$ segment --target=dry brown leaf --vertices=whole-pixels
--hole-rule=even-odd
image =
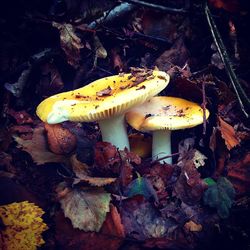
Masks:
[[[107,250],[105,249],[113,250],[117,250],[121,245],[125,237],[125,233],[121,220],[120,216],[116,208],[112,204],[110,207],[110,211],[107,215],[106,220],[105,220],[101,229],[99,233],[91,232],[85,232],[81,230],[73,228],[69,220],[66,220],[62,213],[57,213],[55,217],[56,225],[56,238],[59,245],[60,249],[65,250],[71,249],[86,250]]]
[[[222,118],[219,117],[219,123],[221,134],[223,138],[225,141],[226,145],[228,149],[229,150],[230,150],[234,147],[240,144],[240,143],[236,135],[236,133],[233,127],[222,119]]]
[[[95,177],[91,176],[90,175],[89,167],[88,165],[77,160],[76,155],[73,155],[70,160],[72,168],[77,178],[74,180],[74,184],[79,184],[77,183],[85,182],[91,185],[91,186],[95,186],[99,187],[107,185],[112,183],[115,182],[116,178]]]
[[[209,0],[209,2],[213,7],[217,8],[221,8],[227,11],[232,12],[237,12],[239,11],[241,6],[240,7],[240,2],[242,1],[236,0]]]
[[[124,67],[122,60],[117,49],[112,49],[111,52],[112,60],[113,64],[113,68],[118,72],[122,72]]]
[[[61,124],[53,124],[53,125],[45,123],[45,129],[47,133],[47,136],[49,147],[52,152],[56,154],[67,154],[74,150],[75,146],[76,148],[77,139],[75,135],[71,133],[68,129],[64,128],[63,128]]]
[[[19,145],[17,146],[20,148],[29,153],[32,157],[35,163],[39,165],[47,163],[56,162],[62,162],[67,163],[68,159],[63,155],[57,155],[49,151],[48,150],[46,140],[44,133],[44,127],[38,127],[34,129],[32,140],[24,140],[18,136],[14,136],[14,138]]]
[[[167,50],[156,59],[155,63],[157,67],[161,70],[167,71],[171,69],[172,67],[176,65],[182,67],[185,65],[189,57],[189,52],[185,46],[183,38],[178,38],[180,39],[177,39],[171,48]]]
[[[33,119],[32,118],[27,112],[23,110],[24,111],[16,111],[12,109],[8,109],[7,111],[8,115],[9,115],[15,119],[17,124],[19,125],[26,124],[31,124],[33,123]]]
[[[185,229],[191,232],[200,232],[202,230],[202,226],[201,224],[197,224],[193,221],[191,220],[187,222],[186,222],[184,226]]]
[[[40,97],[41,96],[50,96],[57,93],[63,88],[64,84],[60,74],[57,68],[54,63],[48,62],[46,62],[40,66],[41,74],[38,89]]]
[[[81,58],[80,51],[85,46],[81,43],[81,39],[77,36],[75,32],[75,28],[70,24],[62,24],[54,22],[51,24],[60,31],[60,36],[61,46],[65,53],[69,64],[76,68],[79,66]]]
[[[86,182],[92,186],[100,187],[103,186],[108,185],[116,181],[116,178],[109,178],[95,177],[87,176],[83,176],[79,179],[75,179],[74,184],[77,184],[81,182]]]
[[[232,183],[237,192],[237,194],[243,194],[250,191],[250,153],[247,153],[244,157],[243,159],[239,159],[238,161],[230,161],[228,165],[227,164],[228,174],[228,178]]]
[[[83,176],[89,175],[88,170],[89,170],[89,166],[86,164],[78,160],[76,154],[75,154],[70,157],[70,163],[72,167],[73,172],[74,172],[77,177],[80,178]]]

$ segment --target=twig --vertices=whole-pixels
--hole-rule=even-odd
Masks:
[[[207,105],[206,99],[205,84],[206,84],[203,80],[202,85],[202,95],[203,101],[201,106],[203,110],[203,135],[207,134],[206,133],[206,103]]]
[[[186,14],[188,11],[186,9],[180,8],[172,8],[161,5],[155,4],[149,2],[138,0],[123,0],[126,2],[133,4],[147,7],[162,11],[172,13]]]
[[[173,153],[173,154],[162,157],[152,161],[151,164],[153,164],[160,161],[168,158],[172,158],[173,156],[177,156],[181,153]]]
[[[135,9],[135,6],[131,4],[127,3],[121,3],[121,4],[117,6],[111,10],[104,12],[104,15],[98,19],[92,22],[88,25],[88,29],[96,29],[97,26],[101,24],[113,21],[116,18],[123,15],[128,13]]]
[[[249,116],[248,111],[250,108],[250,101],[240,83],[234,71],[228,55],[227,51],[220,34],[213,18],[206,2],[204,8],[205,14],[211,33],[219,54],[222,61],[225,66],[226,72],[233,87],[240,105],[243,112],[248,119]]]
[[[160,42],[167,46],[171,46],[171,42],[167,39],[159,37],[149,35],[138,32],[132,32],[132,34],[131,35],[123,34],[104,25],[102,25],[102,29],[111,34],[117,36],[121,41],[121,39],[124,40],[129,39],[127,40],[136,39],[145,39],[151,41]]]

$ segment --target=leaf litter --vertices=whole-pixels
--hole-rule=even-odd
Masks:
[[[44,219],[47,225],[43,224],[39,232],[33,231],[25,245],[31,245],[38,237],[37,246],[42,244],[49,249],[90,249],[142,249],[147,248],[178,249],[192,249],[203,246],[208,249],[215,232],[219,228],[227,228],[230,236],[225,240],[229,246],[238,228],[237,220],[242,221],[250,206],[248,196],[250,188],[249,179],[249,124],[240,108],[236,94],[224,74],[225,69],[214,45],[207,38],[211,35],[198,20],[202,17],[195,15],[194,21],[179,13],[165,13],[156,11],[157,4],[143,8],[139,5],[132,9],[132,14],[119,23],[120,27],[109,21],[109,15],[104,19],[92,16],[92,20],[103,20],[95,25],[96,29],[92,30],[93,25],[81,24],[90,20],[75,20],[67,18],[79,10],[73,7],[73,2],[69,0],[66,9],[67,14],[54,12],[53,21],[33,6],[28,7],[24,4],[23,8],[30,12],[25,18],[17,14],[19,19],[12,17],[23,25],[18,26],[17,38],[8,40],[10,44],[1,43],[0,71],[3,77],[1,97],[3,97],[0,137],[1,152],[0,156],[1,180],[0,185],[2,190],[17,182],[20,190],[28,190],[23,197],[35,197],[35,201],[45,207]],[[127,87],[134,86],[151,77],[154,66],[169,73],[171,77],[170,85],[161,94],[180,97],[199,103],[210,110],[210,117],[207,124],[189,130],[173,132],[172,148],[174,153],[178,153],[178,157],[173,157],[173,165],[152,162],[150,155],[151,134],[140,134],[140,138],[148,138],[147,153],[142,158],[133,152],[126,150],[120,151],[108,142],[101,142],[99,129],[96,123],[49,125],[40,123],[35,114],[35,107],[46,97],[59,92],[75,88],[72,83],[79,82],[83,86],[94,80],[117,73],[123,74],[132,70],[132,74],[136,79]],[[242,70],[249,65],[243,49],[244,34],[230,32],[225,37],[235,56],[234,66],[240,78],[244,90],[248,91],[249,72]],[[209,1],[214,8],[221,14],[244,13],[244,7],[235,2]],[[35,30],[33,37],[38,43],[28,41],[30,24],[29,18],[34,19],[43,39]],[[20,202],[15,192],[11,189],[9,200],[6,193],[3,201]],[[99,96],[108,96],[113,92],[110,87],[97,92]],[[240,30],[242,25],[229,19],[229,26]],[[4,20],[0,25],[6,34],[12,34]],[[85,8],[88,13],[104,13],[99,4],[94,11]],[[55,1],[50,9],[58,10],[59,2]],[[176,1],[173,6],[182,10],[181,1]],[[31,227],[24,231],[20,231],[24,240]],[[42,241],[40,234],[44,228],[48,229]],[[8,228],[7,222],[2,219],[1,227]],[[250,232],[249,228],[242,222],[243,231]],[[128,126],[129,135],[134,134],[134,130]],[[244,242],[244,233],[237,235]],[[242,209],[242,214],[236,213],[237,209]],[[27,44],[31,47],[31,51],[26,50]],[[13,240],[9,245],[17,244]],[[9,185],[5,184],[7,178]],[[47,49],[48,43],[51,49]]]

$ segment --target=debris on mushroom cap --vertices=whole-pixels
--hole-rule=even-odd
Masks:
[[[136,105],[144,102],[164,89],[167,85],[169,81],[169,76],[164,72],[157,70],[153,71],[151,69],[150,73],[152,77],[148,78],[149,73],[146,73],[148,79],[145,79],[141,82],[137,83],[137,78],[136,74],[125,74],[112,76],[100,79],[93,82],[88,85],[81,88],[52,96],[44,100],[37,108],[37,115],[45,122],[53,124],[65,121],[93,121],[105,119],[115,115],[120,115],[130,108]]]
[[[126,114],[126,119],[129,124],[136,129],[140,131],[170,130],[175,130],[189,128],[193,127],[202,123],[203,121],[203,111],[201,107],[197,104],[180,98],[174,97],[153,97],[141,105],[135,107],[129,110]],[[210,111],[206,110],[206,119],[207,119]]]

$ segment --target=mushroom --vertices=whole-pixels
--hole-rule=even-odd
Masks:
[[[156,70],[135,69],[131,74],[121,74],[103,78],[95,81],[79,89],[58,94],[50,97],[41,102],[37,108],[37,114],[41,120],[50,124],[60,123],[65,121],[82,122],[90,122],[97,121],[99,124],[103,140],[111,143],[120,149],[129,148],[129,144],[124,117],[125,112],[134,106],[142,103],[153,96],[156,95],[168,85],[169,80],[169,76],[164,72]]]
[[[172,97],[168,97],[156,96],[158,97],[153,97],[141,105],[135,107],[129,110],[126,114],[126,119],[129,124],[134,128],[140,131],[152,131],[153,142],[152,145],[152,156],[154,160],[167,156],[171,156],[171,130],[174,130],[190,128],[200,124],[203,122],[203,109],[197,104],[180,98]],[[171,157],[165,160],[160,160],[160,164],[165,162],[172,165],[172,159]],[[209,115],[209,110],[206,110],[206,120]]]

